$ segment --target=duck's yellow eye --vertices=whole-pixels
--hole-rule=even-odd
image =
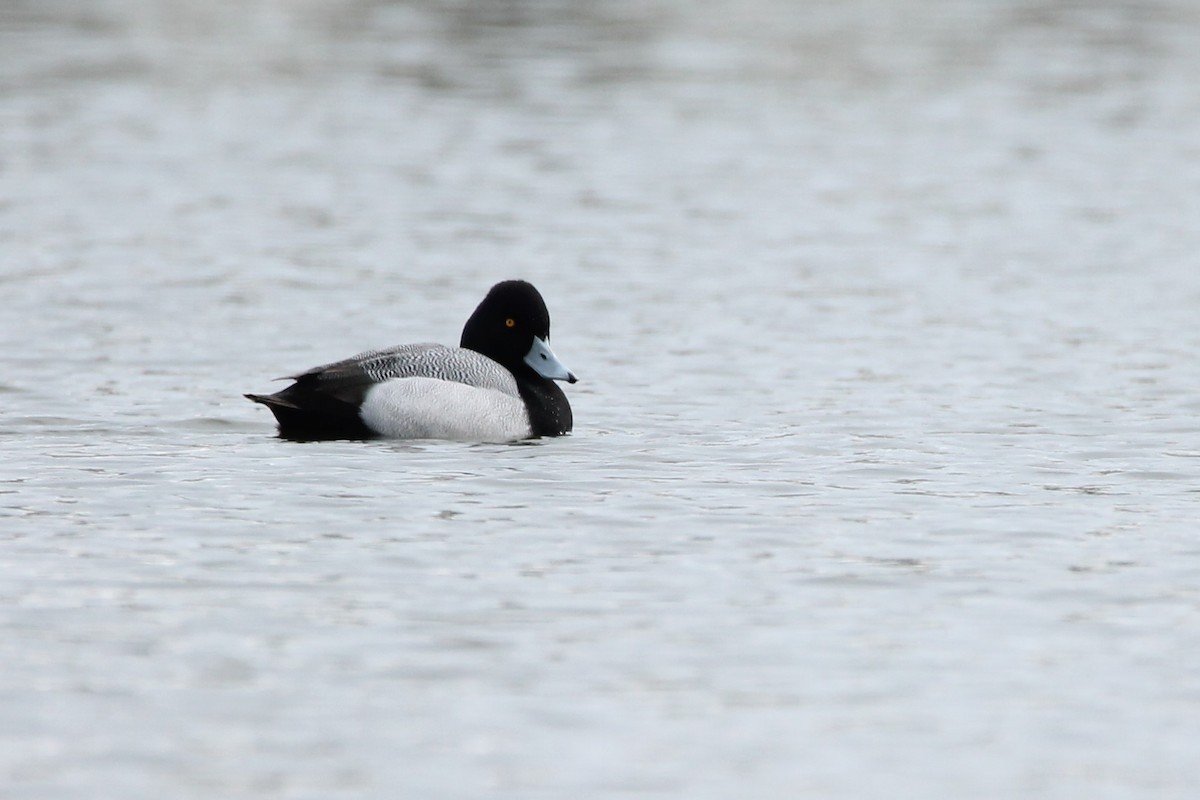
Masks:
[[[511,328],[515,327],[516,321],[512,318],[507,318],[505,321],[505,325],[507,328]]]

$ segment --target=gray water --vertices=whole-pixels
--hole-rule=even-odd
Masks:
[[[1190,2],[1042,1],[437,2],[9,0],[0,12],[0,788],[4,798],[994,798],[1191,798],[1200,784],[1200,267],[1200,7]],[[275,438],[271,417],[239,394],[273,389],[269,379],[370,348],[412,341],[450,341],[492,282],[516,276],[535,281],[551,306],[555,352],[575,371],[573,436],[520,444],[289,442]]]

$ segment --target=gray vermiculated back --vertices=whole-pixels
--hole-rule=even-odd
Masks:
[[[383,382],[393,378],[416,377],[429,377],[497,390],[513,396],[520,396],[512,374],[489,358],[471,350],[430,343],[418,343],[362,352],[350,358],[310,370],[307,374],[332,373],[330,377],[350,371],[362,372],[373,382]]]

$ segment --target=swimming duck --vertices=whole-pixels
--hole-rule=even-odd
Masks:
[[[550,317],[539,290],[526,281],[510,280],[494,285],[465,324],[458,348],[424,342],[368,351],[291,376],[292,385],[271,395],[245,394],[248,399],[267,406],[276,417],[281,437],[306,440],[390,438],[480,441],[509,441],[570,433],[574,420],[567,398],[555,381],[576,382],[576,377],[557,358],[549,346]]]

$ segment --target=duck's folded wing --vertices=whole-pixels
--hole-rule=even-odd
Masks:
[[[496,390],[519,398],[515,379],[509,372],[494,361],[472,350],[436,344],[420,343],[364,352],[347,359],[317,367],[292,377],[297,383],[349,403],[359,404],[370,386],[394,379],[412,377],[427,377]]]

